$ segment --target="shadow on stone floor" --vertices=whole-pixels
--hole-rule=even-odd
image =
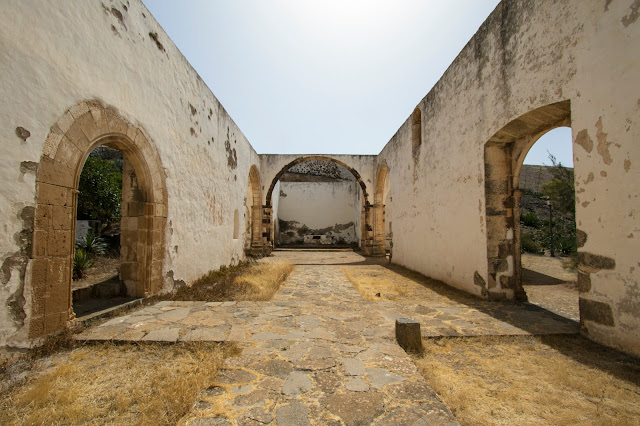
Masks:
[[[567,282],[557,278],[538,272],[526,268],[522,268],[522,280],[524,285],[532,285],[539,286],[550,285],[554,285],[561,284]]]
[[[534,335],[539,335],[541,326],[539,319],[543,318],[546,326],[556,323],[564,330],[558,334],[579,334],[579,323],[549,310],[541,306],[526,302],[500,301],[489,301],[452,287],[441,281],[430,278],[401,266],[389,263],[388,259],[380,258],[367,258],[371,259],[360,264],[367,265],[379,265],[409,280],[430,290],[454,303],[461,304],[490,316]],[[453,330],[449,333],[452,337],[457,335]],[[573,331],[567,333],[567,328]]]

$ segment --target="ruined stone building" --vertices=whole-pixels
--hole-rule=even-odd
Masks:
[[[284,174],[299,173],[305,162],[334,162],[343,193],[353,220],[338,219],[315,228],[349,224],[348,242],[355,241],[366,255],[383,254],[392,234],[394,262],[481,297],[496,300],[525,298],[521,283],[518,208],[520,172],[525,154],[541,135],[558,126],[570,126],[573,138],[579,253],[580,314],[583,333],[593,340],[640,355],[640,28],[638,0],[503,0],[377,156],[323,155],[259,155],[140,0],[122,2],[7,0],[0,3],[0,136],[2,141],[0,201],[0,347],[22,349],[67,326],[75,318],[71,306],[71,274],[78,179],[88,153],[102,144],[125,152],[121,275],[130,294],[145,296],[172,289],[176,281],[191,282],[208,271],[243,259],[247,253],[269,253],[277,237],[278,207],[295,185]],[[281,212],[283,221],[298,220]]]

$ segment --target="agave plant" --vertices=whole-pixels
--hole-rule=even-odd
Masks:
[[[92,267],[94,263],[94,258],[85,249],[81,248],[77,248],[74,255],[73,272],[74,278],[79,279],[83,278],[85,275],[85,271]]]
[[[107,248],[107,244],[104,239],[98,236],[95,236],[93,232],[89,231],[83,239],[76,242],[76,248],[83,249],[85,253],[91,256],[100,255],[104,254]]]

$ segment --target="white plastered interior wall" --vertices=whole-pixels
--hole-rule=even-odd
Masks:
[[[389,165],[393,187],[394,261],[466,291],[480,293],[473,276],[487,279],[486,215],[483,146],[504,125],[536,108],[568,99],[571,103],[578,227],[587,237],[581,252],[612,260],[616,266],[601,269],[591,264],[589,289],[581,293],[581,299],[610,306],[614,327],[587,321],[584,328],[595,340],[639,354],[640,350],[640,293],[637,288],[640,277],[637,213],[640,209],[638,186],[640,85],[639,26],[637,0],[586,2],[579,0],[554,0],[535,2],[514,0],[501,3],[431,91],[418,105],[422,112],[422,146],[411,152],[411,123],[407,120],[379,155]],[[171,278],[191,282],[203,273],[243,257],[242,240],[233,241],[233,212],[242,207],[250,164],[260,164],[261,183],[267,190],[276,172],[298,156],[258,156],[226,112],[139,0],[131,0],[127,11],[118,5],[79,1],[41,2],[34,0],[8,0],[0,3],[0,65],[3,77],[0,86],[4,103],[0,115],[0,136],[9,148],[0,160],[0,178],[7,183],[0,193],[0,213],[4,227],[0,239],[0,254],[4,260],[20,251],[19,237],[25,226],[20,213],[35,204],[35,168],[50,128],[67,109],[83,100],[97,99],[146,132],[159,153],[166,175],[168,210],[166,234],[165,289],[171,288]],[[23,283],[14,268],[0,292],[0,345],[28,346],[24,331],[29,315],[29,266]],[[372,202],[375,156],[335,156],[359,172]],[[27,296],[23,306],[26,318],[17,321],[7,310],[7,300],[18,291]],[[15,133],[19,126],[31,134],[24,141]]]
[[[86,99],[98,99],[135,125],[143,127],[158,151],[165,171],[168,194],[168,213],[166,233],[166,254],[164,263],[165,289],[170,289],[174,280],[192,281],[208,271],[243,258],[242,240],[233,240],[233,211],[242,208],[249,168],[252,163],[259,164],[258,156],[225,110],[140,1],[131,0],[127,11],[120,5],[109,3],[107,8],[99,2],[41,2],[33,0],[10,0],[0,3],[0,65],[3,77],[0,81],[0,88],[4,101],[0,116],[0,137],[10,147],[0,159],[0,177],[6,184],[6,190],[0,191],[0,211],[4,226],[0,239],[0,252],[3,258],[20,250],[14,237],[20,233],[24,226],[18,215],[22,208],[35,205],[35,172],[20,165],[39,162],[49,129],[67,109]],[[2,287],[0,295],[5,301],[23,285],[25,319],[16,322],[6,311],[6,303],[0,303],[0,346],[24,347],[29,344],[26,335],[29,318],[29,266],[24,284],[17,282],[18,272],[11,274],[11,283]],[[17,126],[26,129],[31,135],[24,141],[15,134]]]
[[[356,216],[361,214],[354,215],[357,187],[356,181],[323,182],[281,182],[280,190],[287,196],[280,196],[278,216],[281,220],[299,222],[300,226],[305,225],[311,229],[319,229],[331,227],[337,225],[344,225],[352,222],[355,228]],[[351,238],[345,235],[346,243],[357,242],[355,232]]]
[[[568,99],[571,103],[578,227],[587,235],[586,244],[580,250],[615,260],[615,268],[591,273],[591,289],[580,297],[611,305],[615,326],[605,326],[589,320],[584,323],[587,333],[598,341],[640,354],[640,294],[632,283],[640,282],[639,246],[636,212],[640,210],[640,198],[637,187],[638,170],[635,165],[640,160],[638,119],[640,88],[635,81],[640,70],[638,51],[640,31],[633,1],[587,3],[576,1],[503,2],[487,20],[427,96],[418,105],[423,110],[422,145],[414,153],[411,149],[411,124],[408,119],[381,152],[379,160],[388,163],[394,188],[404,188],[394,192],[394,261],[469,292],[481,294],[473,275],[487,279],[487,267],[483,147],[491,136],[511,121],[534,109]],[[587,132],[579,142],[576,138],[582,130]]]

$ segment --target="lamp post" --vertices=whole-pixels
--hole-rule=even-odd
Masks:
[[[549,222],[550,244],[550,255],[551,257],[555,257],[554,250],[553,231],[552,216],[552,204],[549,197],[547,197],[547,201],[546,202],[549,208]]]

